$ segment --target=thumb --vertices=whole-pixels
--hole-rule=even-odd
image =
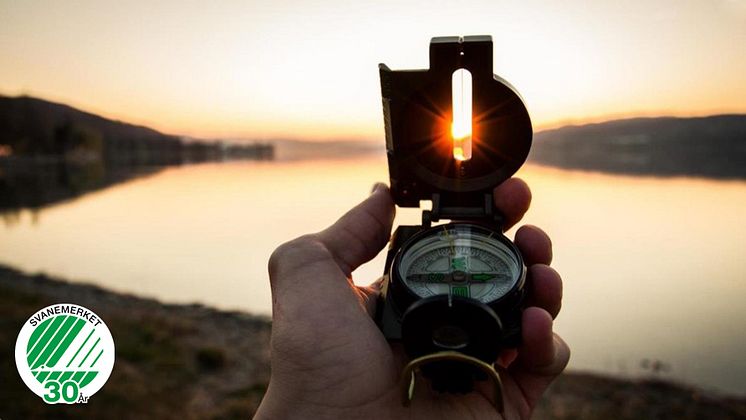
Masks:
[[[352,271],[360,265],[374,258],[389,240],[395,212],[395,207],[388,188],[385,184],[377,183],[373,188],[371,195],[365,200],[349,211],[334,224],[317,235],[332,255],[344,273],[349,277]]]

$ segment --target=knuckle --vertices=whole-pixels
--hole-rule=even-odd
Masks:
[[[309,234],[298,237],[282,244],[275,249],[270,256],[268,263],[268,269],[270,276],[270,280],[284,269],[298,266],[310,259],[318,259],[325,250],[322,244],[318,241],[314,235]]]
[[[558,271],[552,267],[548,265],[544,264],[536,264],[533,268],[536,274],[543,279],[543,283],[545,287],[551,287],[559,296],[561,298],[563,290],[563,285],[562,278]]]
[[[554,278],[560,279],[561,277],[558,271],[554,268],[547,264],[537,264],[537,267],[543,271],[547,273],[545,274]]]
[[[547,264],[537,263],[530,266],[529,268],[534,276],[539,276],[545,278],[559,278],[560,276],[558,272],[554,268]]]

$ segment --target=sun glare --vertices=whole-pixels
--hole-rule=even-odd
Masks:
[[[472,155],[472,75],[467,69],[457,69],[452,76],[452,118],[451,133],[453,141],[453,153],[454,159],[461,161],[465,161],[470,159]]]

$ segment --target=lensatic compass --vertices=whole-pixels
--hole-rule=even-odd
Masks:
[[[438,37],[430,41],[430,69],[393,71],[383,64],[379,66],[380,72],[391,192],[396,204],[403,207],[419,207],[421,201],[431,201],[432,209],[423,211],[421,226],[398,226],[391,239],[384,274],[384,285],[376,320],[387,339],[402,342],[410,361],[405,368],[405,403],[410,402],[417,372],[427,377],[435,391],[461,393],[472,391],[475,381],[491,379],[495,387],[495,406],[502,408],[501,385],[494,364],[501,351],[519,345],[526,269],[518,248],[502,234],[502,218],[494,205],[492,190],[517,171],[528,155],[532,138],[532,127],[528,113],[519,95],[507,82],[493,74],[493,44],[490,36]],[[447,219],[445,224],[434,224]]]

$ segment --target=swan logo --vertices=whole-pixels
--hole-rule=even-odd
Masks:
[[[106,324],[92,311],[79,305],[63,303],[46,307],[33,314],[25,323],[20,332],[16,342],[15,357],[18,372],[28,388],[49,404],[66,404],[87,403],[89,398],[102,388],[110,376],[115,361],[115,349],[112,336]]]

